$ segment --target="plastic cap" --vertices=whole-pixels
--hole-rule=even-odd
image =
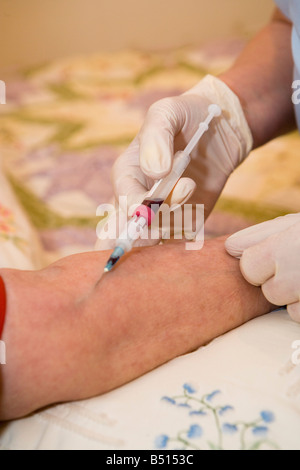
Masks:
[[[220,106],[219,106],[216,104],[211,104],[208,109],[208,112],[216,117],[220,116],[222,112]]]

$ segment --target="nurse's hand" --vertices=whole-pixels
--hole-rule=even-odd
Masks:
[[[246,229],[239,232],[228,238],[225,245],[228,252],[235,257],[241,258],[240,265],[242,273],[245,278],[250,284],[261,287],[266,299],[270,301],[273,305],[283,306],[287,305],[287,309],[289,314],[293,320],[300,322],[300,214],[291,214]]]
[[[113,169],[112,179],[116,202],[116,210],[127,211],[124,206],[124,199],[128,206],[140,203],[155,181],[167,175],[171,169],[174,154],[179,150],[183,150],[196,131],[200,123],[207,117],[209,104],[218,104],[222,111],[222,115],[214,120],[192,153],[193,158],[183,177],[178,182],[169,198],[168,202],[171,206],[184,204],[188,199],[190,203],[204,204],[206,218],[212,210],[229,176],[249,153],[253,145],[253,139],[238,97],[220,80],[211,76],[207,76],[189,91],[177,97],[162,99],[151,106],[146,116],[145,121],[139,133],[127,150],[117,160]],[[99,241],[97,248],[109,248],[107,242]],[[120,203],[120,208],[118,204],[120,196],[126,196]]]

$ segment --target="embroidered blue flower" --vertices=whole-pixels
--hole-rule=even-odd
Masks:
[[[238,432],[238,427],[236,425],[228,423],[224,423],[222,427],[224,433],[231,434],[236,434],[234,433]]]
[[[187,383],[186,382],[183,386],[184,390],[191,394],[197,393],[196,392],[195,388],[191,385]]]
[[[183,408],[189,408],[190,410],[191,406],[189,404],[185,403],[180,403],[176,406]]]
[[[226,412],[231,411],[235,410],[234,409],[233,407],[228,405],[229,406],[225,406],[221,408],[218,412],[220,416],[223,416]]]
[[[203,433],[202,427],[197,424],[192,424],[194,425],[191,425],[187,433],[187,437],[190,438],[194,438],[201,437]]]
[[[162,434],[164,435],[159,435],[155,440],[155,446],[160,449],[166,448],[167,444],[168,446],[169,438],[169,437],[170,436]]]
[[[207,394],[199,395],[195,388],[189,383],[184,383],[183,387],[184,393],[174,395],[174,397],[164,396],[162,400],[172,405],[174,410],[181,408],[187,411],[188,416],[195,422],[182,429],[176,430],[170,436],[163,434],[156,438],[156,448],[164,449],[169,448],[173,445],[183,450],[191,447],[200,450],[199,444],[205,447],[216,450],[223,449],[227,441],[225,434],[235,436],[235,440],[232,438],[230,446],[234,441],[241,450],[251,449],[262,449],[264,444],[266,448],[279,449],[278,445],[269,438],[268,434],[275,419],[275,415],[272,411],[261,408],[261,410],[251,421],[246,421],[235,418],[225,418],[226,413],[236,414],[236,409],[232,406],[228,404],[220,403],[222,391],[216,389]],[[217,431],[214,440],[210,440],[200,439],[204,434],[207,435],[207,431],[204,427],[207,420],[202,420],[200,425],[195,423],[200,423],[200,417],[207,416],[212,418]]]
[[[221,393],[219,390],[216,390],[206,396],[206,400],[210,402],[216,397],[214,396],[216,396]]]
[[[207,413],[202,410],[197,410],[199,411],[194,410],[192,411],[190,411],[189,415],[192,416],[194,415],[199,416],[207,416]]]
[[[257,436],[264,436],[268,433],[269,429],[265,426],[257,426],[252,429],[252,433]]]
[[[176,405],[176,401],[174,399],[167,396],[164,396],[160,399],[167,402],[170,404],[175,405]]]
[[[275,421],[275,416],[272,412],[268,411],[262,411],[260,414],[260,415],[262,419],[265,423],[271,423]]]

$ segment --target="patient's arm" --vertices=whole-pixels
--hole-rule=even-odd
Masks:
[[[264,298],[259,288],[251,286],[244,280],[240,272],[238,261],[226,254],[223,239],[207,241],[202,251],[186,251],[183,244],[173,244],[142,249],[131,253],[114,271],[105,275],[99,284],[95,286],[108,256],[107,252],[83,254],[66,258],[42,271],[28,272],[13,270],[0,270],[6,284],[8,299],[7,317],[3,337],[7,351],[7,365],[0,366],[1,386],[0,419],[10,419],[24,415],[48,404],[85,398],[106,392],[129,381],[175,357],[193,350],[219,335],[271,310],[271,306]]]

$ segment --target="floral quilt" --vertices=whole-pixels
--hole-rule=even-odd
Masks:
[[[44,252],[58,257],[75,252],[93,249],[96,239],[96,209],[99,204],[109,202],[113,195],[110,180],[110,173],[113,162],[132,140],[140,128],[147,110],[152,103],[161,98],[179,94],[191,87],[207,73],[218,74],[230,65],[244,45],[240,39],[210,43],[200,48],[186,48],[166,53],[150,53],[127,51],[71,58],[38,65],[29,69],[20,71],[12,78],[6,80],[7,94],[6,105],[0,105],[0,138],[1,160],[16,195],[37,232]],[[247,161],[233,174],[215,211],[207,223],[206,229],[207,237],[235,231],[250,224],[290,212],[300,211],[300,138],[295,133],[275,141],[252,154]],[[0,236],[3,240],[9,236],[12,242],[20,243],[20,237],[16,235],[12,215],[7,218],[5,200],[1,200]]]

